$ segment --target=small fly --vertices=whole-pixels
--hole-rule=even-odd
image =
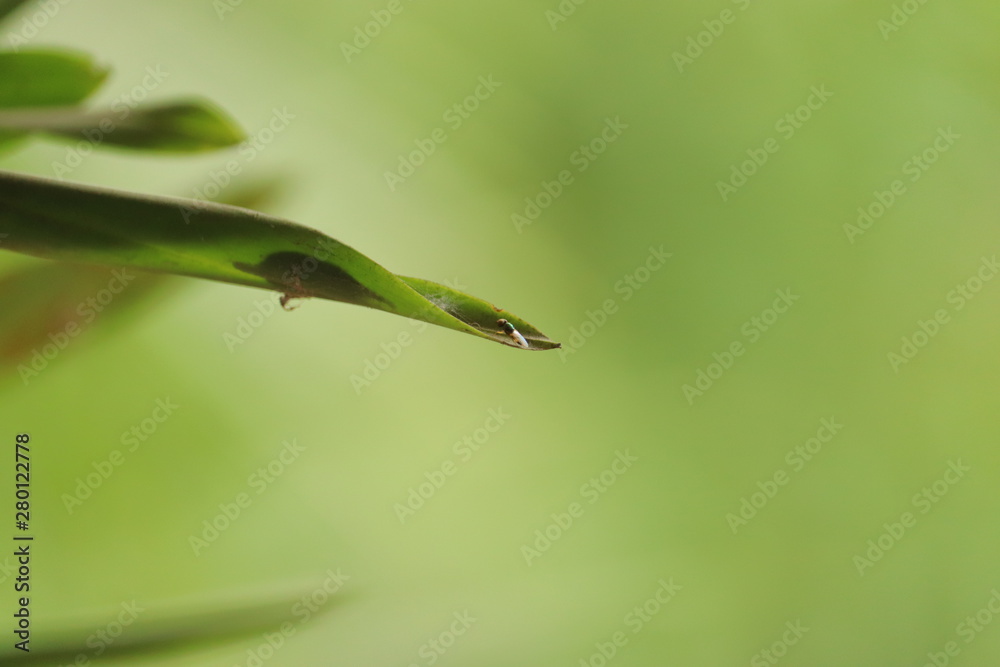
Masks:
[[[519,333],[513,325],[505,319],[497,319],[497,325],[501,327],[504,333],[514,339],[521,348],[528,349],[530,347],[523,335]]]

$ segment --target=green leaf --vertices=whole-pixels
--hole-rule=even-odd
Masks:
[[[246,138],[243,132],[221,109],[206,101],[187,101],[145,106],[133,109],[123,106],[97,111],[88,111],[73,107],[8,111],[0,111],[0,131],[39,133],[75,140],[83,139],[97,145],[111,145],[130,148],[172,152],[190,152],[216,149],[236,145]]]
[[[92,325],[103,324],[132,313],[140,306],[150,303],[154,295],[162,295],[168,286],[177,286],[181,279],[161,274],[146,273],[129,276],[128,288],[102,307],[98,316],[91,302],[95,295],[107,288],[117,269],[66,262],[33,261],[0,276],[0,374],[17,370],[24,380],[35,372],[25,364],[35,351],[55,341],[75,339],[86,334]],[[241,183],[222,193],[226,203],[260,210],[268,208],[283,190],[283,181],[276,178]],[[4,239],[0,235],[0,248]]]
[[[528,349],[540,350],[560,347],[527,322],[502,309],[451,288],[421,279],[398,277],[355,250],[315,230],[249,210],[212,203],[133,194],[0,171],[0,234],[7,234],[0,247],[40,257],[177,274],[278,291],[288,298],[316,297],[357,304],[434,324],[517,347],[517,342],[498,328],[497,319],[506,319],[526,338]]]
[[[37,108],[78,104],[91,95],[106,79],[109,70],[98,66],[89,56],[65,51],[37,51],[0,52],[0,110],[15,108]],[[4,148],[24,138],[24,132],[11,132],[0,129],[0,148]],[[0,16],[5,8],[9,11],[12,7],[0,5]]]
[[[34,50],[19,52],[0,52],[0,108],[65,106],[78,104],[88,97],[105,81],[109,70],[98,65],[88,56],[63,50],[55,51]]]

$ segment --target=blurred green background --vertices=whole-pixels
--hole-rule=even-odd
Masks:
[[[565,348],[532,355],[361,308],[317,301],[265,318],[243,345],[226,340],[270,296],[264,292],[198,281],[175,281],[128,317],[96,323],[27,384],[9,367],[0,385],[4,438],[30,431],[35,459],[35,643],[68,618],[94,633],[116,619],[122,602],[157,609],[323,585],[331,570],[347,577],[319,617],[287,611],[294,633],[269,653],[266,634],[125,663],[155,665],[516,665],[985,665],[1000,653],[1000,557],[997,432],[1000,283],[996,276],[1000,82],[999,6],[984,2],[582,2],[282,2],[95,0],[61,4],[26,45],[81,48],[115,69],[97,101],[112,104],[140,86],[150,67],[167,73],[148,99],[205,94],[233,114],[258,144],[197,157],[145,156],[109,150],[88,155],[68,179],[156,193],[194,197],[230,159],[241,164],[233,189],[278,176],[287,188],[272,212],[319,229],[399,273],[446,282],[521,314]],[[2,167],[50,176],[70,145],[50,142],[3,156]],[[64,499],[116,449],[125,461],[71,513]],[[393,189],[385,178],[439,128],[446,139]],[[216,539],[196,549],[195,537],[243,492],[251,501]],[[4,46],[42,6],[30,4],[5,25]],[[530,224],[518,224],[528,198],[545,206]],[[41,261],[4,253],[4,272]],[[121,438],[134,427],[149,431],[133,452]],[[263,132],[278,112],[290,119],[279,132]],[[398,509],[422,493],[428,497],[411,515]],[[177,406],[158,424],[157,400]],[[13,605],[8,570],[0,605]],[[301,450],[277,465],[286,441]],[[253,474],[271,465],[271,483]],[[392,347],[404,331],[413,344]]]

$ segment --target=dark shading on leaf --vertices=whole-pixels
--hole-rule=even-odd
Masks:
[[[371,291],[341,268],[318,260],[315,257],[298,252],[283,251],[269,255],[258,265],[252,266],[238,262],[234,264],[237,269],[265,278],[271,285],[293,297],[308,296],[301,283],[304,278],[314,285],[325,284],[329,294],[343,295],[342,301],[353,303],[369,300],[386,301],[381,296]]]

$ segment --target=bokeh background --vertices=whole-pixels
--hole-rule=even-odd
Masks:
[[[348,243],[395,272],[453,284],[519,314],[564,345],[564,351],[530,354],[362,308],[318,301],[265,318],[242,345],[226,343],[268,293],[206,282],[177,280],[119,318],[100,319],[27,384],[8,366],[0,385],[3,433],[31,432],[35,459],[34,639],[39,645],[67,619],[96,633],[134,601],[154,615],[277,591],[318,590],[338,572],[337,593],[308,618],[287,605],[294,633],[270,652],[266,634],[121,663],[157,665],[683,665],[985,665],[1000,653],[1000,557],[997,435],[1000,305],[997,158],[1000,153],[1000,6],[986,2],[739,1],[650,3],[355,1],[333,3],[182,0],[166,3],[92,0],[61,4],[27,45],[71,47],[95,54],[115,70],[96,102],[134,95],[151,67],[167,74],[147,98],[206,95],[236,117],[260,148],[169,158],[106,150],[86,157],[69,179],[142,191],[194,197],[230,159],[241,165],[233,190],[278,178],[283,195],[267,209]],[[50,175],[69,147],[53,141],[3,156],[2,168]],[[440,127],[446,138],[411,176],[390,188],[386,175]],[[72,512],[64,499],[116,449],[125,461]],[[190,542],[243,492],[253,501],[205,547]],[[29,5],[4,27],[3,46],[42,5]],[[42,261],[5,254],[0,269],[10,272]],[[569,182],[554,199],[537,196],[566,169]],[[134,427],[152,429],[134,452],[121,439]],[[516,222],[532,199],[546,205],[529,225]],[[400,514],[412,492],[429,496],[413,513]],[[281,131],[260,134],[279,113],[289,119]],[[281,471],[261,488],[255,470]],[[7,569],[1,605],[14,604]],[[158,423],[157,400],[177,405]],[[286,441],[300,450],[277,465]],[[403,332],[413,344],[392,348]]]

